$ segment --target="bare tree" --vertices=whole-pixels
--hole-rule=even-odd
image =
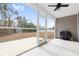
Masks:
[[[13,21],[11,19],[12,16],[16,14],[18,14],[18,12],[17,11],[10,8],[8,3],[0,3],[0,13],[2,21],[0,22],[1,24],[0,25],[4,27],[11,27],[13,23]],[[0,29],[0,32],[3,33],[7,33],[8,35],[8,32],[12,31],[9,29]]]

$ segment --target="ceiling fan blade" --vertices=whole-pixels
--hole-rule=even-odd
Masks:
[[[59,8],[55,8],[54,11],[55,11]]]
[[[53,10],[55,11],[58,10],[62,7],[68,7],[70,5],[68,4],[57,3],[57,5],[48,5],[48,7],[57,7]]]
[[[54,11],[55,13],[56,10],[60,10],[60,8],[55,8]]]
[[[58,5],[48,5],[48,7],[56,7]]]
[[[70,5],[66,4],[68,5],[62,5],[59,7],[68,7]]]

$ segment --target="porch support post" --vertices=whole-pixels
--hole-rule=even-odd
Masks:
[[[45,41],[46,43],[48,38],[47,29],[47,15],[45,18]]]
[[[37,30],[36,34],[37,38],[37,46],[40,46],[39,34],[39,12],[38,10],[37,21]]]
[[[79,25],[79,12],[77,12],[77,39],[79,42],[79,33],[78,32],[79,28],[78,23]]]

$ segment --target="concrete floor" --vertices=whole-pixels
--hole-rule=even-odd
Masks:
[[[37,46],[37,41],[36,37],[30,37],[32,38],[27,38],[19,40],[10,41],[6,42],[1,42],[0,45],[0,56],[14,56],[19,54],[21,56],[79,56],[79,48],[78,45],[79,47],[79,42],[67,41],[59,39],[55,39],[49,42],[48,43],[41,46],[40,47],[36,47]],[[36,48],[34,48],[35,46]],[[33,48],[35,49],[32,49]],[[30,50],[31,49],[33,50]],[[31,51],[28,51],[29,50]],[[27,51],[29,52],[26,52]]]
[[[0,56],[14,56],[19,54],[32,48],[37,46],[37,41],[36,37],[30,37],[32,38],[28,38],[17,40],[4,42],[0,42]]]
[[[66,41],[64,40],[59,39],[55,39],[49,42],[49,43],[44,45],[40,47],[38,47],[32,50],[21,55],[22,56],[79,56],[79,49],[78,45],[79,47],[79,42]]]

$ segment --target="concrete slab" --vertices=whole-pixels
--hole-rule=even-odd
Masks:
[[[30,38],[26,38],[12,41],[4,42],[0,42],[0,56],[14,56],[28,50],[36,46],[37,46],[37,41],[36,37],[32,37]]]

